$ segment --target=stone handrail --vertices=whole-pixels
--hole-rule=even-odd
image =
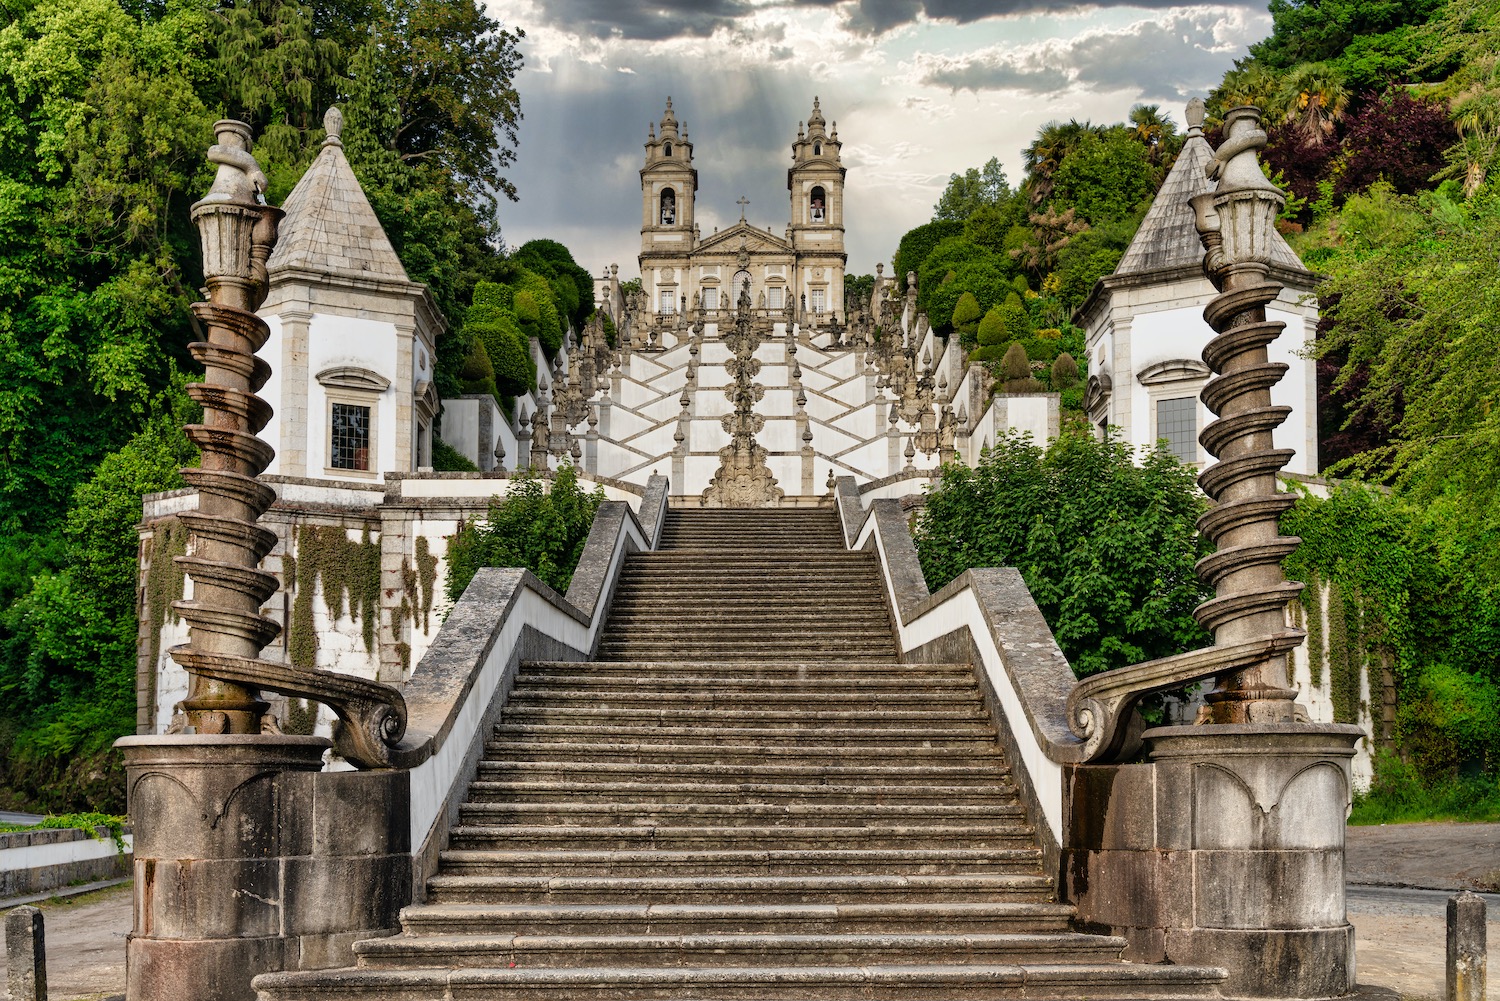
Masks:
[[[482,732],[494,722],[522,659],[585,660],[597,644],[612,591],[628,553],[652,549],[666,506],[666,477],[652,477],[639,517],[623,501],[601,503],[566,598],[525,569],[482,568],[453,608],[404,689],[408,712],[408,729],[392,763],[410,770],[411,836],[414,850],[442,835],[478,761]]]
[[[850,548],[871,548],[879,555],[902,658],[947,656],[975,660],[1007,721],[1024,724],[1010,727],[1018,767],[1025,772],[1033,801],[1057,839],[1062,835],[1064,806],[1063,767],[1072,763],[1127,760],[1138,752],[1141,727],[1136,709],[1144,696],[1208,679],[1296,646],[1301,634],[1293,632],[1236,645],[1208,648],[1097,674],[1080,681],[1074,674],[1017,570],[1010,568],[976,568],[966,571],[935,594],[928,590],[905,514],[896,500],[875,500],[866,512],[852,476],[835,482],[834,501]]]

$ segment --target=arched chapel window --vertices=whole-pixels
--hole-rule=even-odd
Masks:
[[[822,151],[821,144],[820,142],[815,142],[813,149],[813,155],[820,156]]]
[[[673,148],[671,142],[666,142],[664,145],[663,153],[665,157],[673,157]]]
[[[673,225],[676,221],[675,193],[671,188],[667,188],[662,191],[660,198],[660,221],[662,225]]]
[[[823,222],[825,218],[826,195],[823,186],[814,186],[810,194],[810,219],[814,222]]]

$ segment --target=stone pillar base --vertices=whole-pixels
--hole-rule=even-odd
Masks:
[[[1083,923],[1111,929],[1129,940],[1128,957],[1136,961],[1221,966],[1231,974],[1221,993],[1228,998],[1333,998],[1349,993],[1355,985],[1354,940],[1344,901],[1344,831],[1351,795],[1349,766],[1361,730],[1355,726],[1287,725],[1164,726],[1144,733],[1149,763],[1118,766],[1080,766],[1071,770],[1068,834],[1063,866],[1064,887]]]
[[[349,965],[355,940],[389,933],[397,927],[400,907],[410,901],[412,889],[407,774],[399,772],[320,772],[327,739],[286,736],[177,735],[122,738],[130,814],[134,828],[134,921],[127,948],[127,993],[132,1001],[252,1001],[251,978],[261,973]]]

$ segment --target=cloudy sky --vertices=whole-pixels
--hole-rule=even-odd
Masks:
[[[659,119],[669,94],[693,144],[699,175],[697,218],[704,234],[737,221],[742,194],[752,222],[781,234],[789,215],[785,173],[799,121],[807,119],[815,94],[840,133],[846,167],[846,239],[851,273],[871,273],[877,261],[889,262],[902,232],[927,220],[949,176],[998,155],[1013,183],[1021,178],[1020,152],[1041,125],[1054,118],[1120,122],[1136,102],[1159,103],[1180,123],[1187,98],[1207,92],[1236,58],[1271,29],[1264,2],[1183,5],[1164,0],[1074,6],[1031,0],[488,0],[492,17],[525,30],[525,68],[518,78],[523,114],[518,160],[508,174],[520,190],[520,203],[501,203],[503,236],[513,246],[540,235],[561,240],[592,273],[618,262],[623,277],[637,276],[640,216],[639,175],[648,123]]]

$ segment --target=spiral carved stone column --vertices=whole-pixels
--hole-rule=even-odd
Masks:
[[[275,243],[282,210],[262,203],[265,178],[251,154],[251,130],[239,121],[221,121],[216,124],[217,143],[207,155],[219,168],[210,193],[192,207],[192,218],[201,233],[208,300],[192,306],[206,331],[206,340],[189,345],[191,353],[205,368],[205,382],[188,385],[188,392],[204,409],[203,423],[184,429],[203,454],[201,467],[183,470],[184,479],[199,492],[198,510],[180,516],[192,534],[187,555],[175,558],[193,582],[193,598],[173,604],[189,625],[189,642],[169,652],[191,675],[189,696],[182,704],[188,727],[201,734],[259,734],[267,705],[254,687],[212,677],[211,664],[226,658],[252,661],[279,632],[279,626],[258,613],[264,602],[279,589],[277,578],[257,567],[276,542],[276,534],[255,524],[276,497],[271,489],[255,479],[275,457],[271,447],[256,436],[273,415],[270,406],[255,394],[271,375],[269,366],[255,354],[269,336],[268,324],[253,313],[267,293],[266,261]]]
[[[1199,234],[1206,250],[1204,271],[1220,293],[1205,309],[1205,319],[1217,333],[1204,349],[1203,359],[1217,376],[1204,387],[1202,401],[1218,418],[1204,429],[1199,440],[1219,461],[1200,476],[1199,484],[1215,505],[1199,519],[1199,528],[1216,544],[1216,552],[1198,562],[1198,576],[1215,587],[1216,596],[1199,606],[1194,616],[1214,633],[1216,647],[1271,638],[1270,654],[1253,665],[1220,675],[1208,695],[1204,723],[1272,723],[1294,720],[1296,692],[1287,685],[1286,653],[1301,643],[1304,633],[1287,627],[1284,608],[1303,586],[1284,577],[1280,563],[1301,541],[1279,535],[1278,517],[1296,502],[1293,495],[1278,490],[1277,475],[1294,452],[1274,447],[1272,433],[1291,413],[1290,407],[1271,405],[1271,389],[1285,374],[1289,366],[1268,360],[1268,349],[1286,325],[1266,319],[1266,306],[1278,297],[1283,287],[1268,277],[1275,220],[1286,198],[1265,176],[1256,157],[1267,141],[1257,108],[1232,109],[1225,118],[1225,139],[1207,170],[1220,184],[1215,192],[1192,198]]]

